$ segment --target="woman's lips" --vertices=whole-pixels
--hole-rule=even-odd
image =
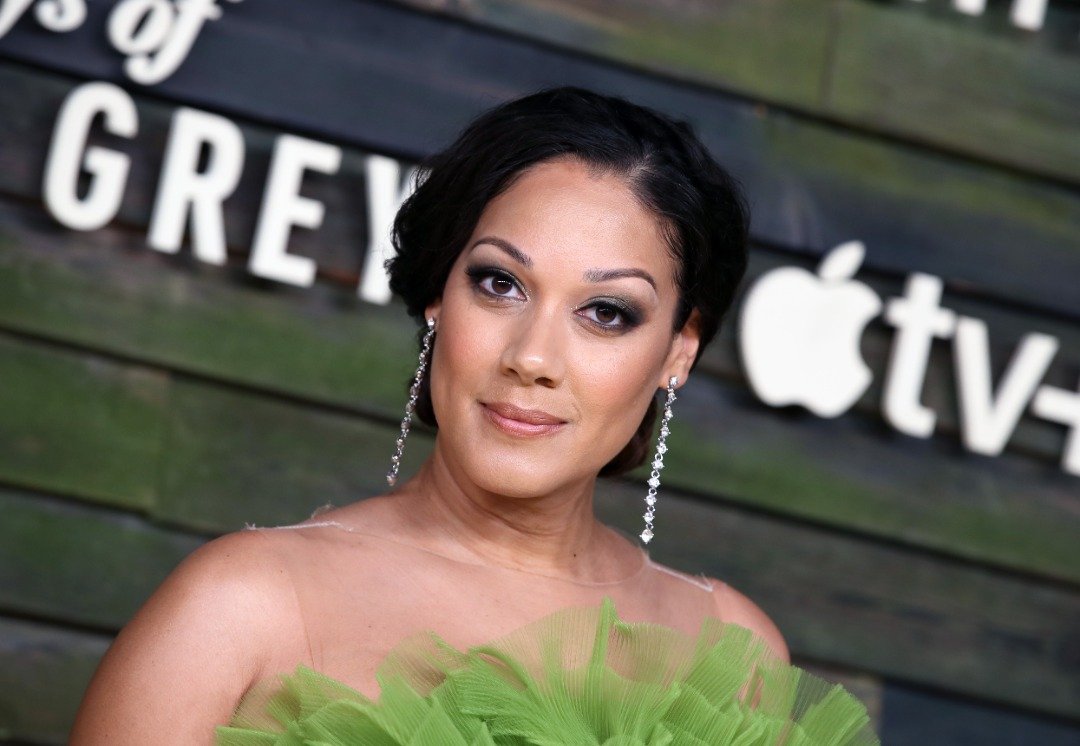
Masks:
[[[502,431],[512,435],[523,436],[534,436],[550,434],[556,432],[564,425],[565,421],[549,413],[538,410],[530,410],[521,408],[511,404],[494,402],[495,403],[482,403],[483,410],[490,421]]]

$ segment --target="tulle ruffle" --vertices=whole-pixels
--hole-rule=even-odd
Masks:
[[[714,618],[705,619],[696,637],[656,624],[620,621],[609,597],[598,607],[576,607],[559,610],[494,642],[459,652],[432,632],[412,636],[395,647],[376,672],[381,691],[378,701],[306,666],[252,690],[240,704],[230,725],[217,728],[218,746],[382,745],[437,746],[565,746],[569,744],[615,746],[871,746],[879,743],[863,704],[842,688],[774,657],[762,640],[743,627]]]

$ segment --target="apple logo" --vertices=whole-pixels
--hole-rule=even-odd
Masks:
[[[741,308],[738,333],[741,356],[753,390],[762,401],[773,406],[799,404],[821,417],[836,417],[849,409],[870,384],[873,374],[861,357],[859,343],[865,325],[882,310],[882,300],[866,284],[851,280],[863,260],[865,248],[861,241],[849,241],[834,248],[821,261],[815,274],[798,267],[784,267],[772,270],[761,276],[749,290]]]

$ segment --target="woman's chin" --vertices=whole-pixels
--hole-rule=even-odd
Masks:
[[[514,467],[508,467],[504,464],[478,464],[473,468],[474,482],[476,486],[488,492],[516,499],[525,499],[541,497],[552,493],[567,485],[567,479],[560,480],[553,472],[559,467],[553,463],[550,468],[544,470],[525,468],[520,463]]]
[[[466,480],[481,490],[514,499],[525,499],[541,497],[554,493],[586,478],[576,470],[571,474],[567,469],[567,460],[554,455],[547,459],[536,455],[502,451],[498,449],[479,450],[465,455],[460,467]]]

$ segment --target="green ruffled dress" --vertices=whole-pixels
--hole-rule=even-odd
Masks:
[[[218,746],[370,745],[449,746],[556,746],[593,744],[607,746],[775,746],[859,746],[879,744],[863,704],[844,689],[774,657],[763,641],[745,628],[710,617],[704,620],[696,637],[658,624],[625,622],[619,619],[610,596],[597,607],[566,607],[490,643],[459,652],[433,632],[416,634],[394,647],[375,674],[382,692],[375,702],[342,683],[301,664],[293,673],[250,690],[228,725],[217,728]]]

